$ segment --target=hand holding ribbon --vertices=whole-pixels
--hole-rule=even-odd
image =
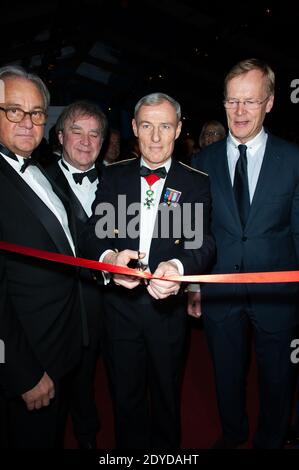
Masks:
[[[108,264],[120,266],[127,266],[131,260],[138,260],[144,258],[145,253],[140,253],[139,251],[135,251],[126,249],[120,252],[109,252],[104,258],[103,262]],[[141,278],[130,275],[121,274],[116,272],[113,277],[114,283],[117,285],[122,286],[129,289],[132,289],[139,285],[141,281]]]

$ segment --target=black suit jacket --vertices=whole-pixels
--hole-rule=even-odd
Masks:
[[[92,344],[96,344],[99,338],[101,326],[100,317],[100,312],[102,308],[101,286],[103,283],[102,275],[98,272],[93,272],[87,269],[82,268],[79,273],[80,281],[80,288],[82,288],[82,298],[84,302],[82,306],[86,314],[88,326],[89,336]],[[46,169],[47,174],[52,182],[61,190],[71,206],[74,214],[77,234],[80,234],[84,228],[89,218],[81,203],[73,191],[57,161]],[[100,170],[98,170],[98,177],[100,177]]]
[[[212,232],[216,240],[217,256],[212,272],[219,273],[267,271],[297,270],[299,257],[299,151],[298,147],[269,134],[262,165],[246,226],[242,230],[229,173],[227,159],[226,140],[210,145],[200,153],[195,166],[209,174],[211,184],[212,202]],[[258,323],[264,330],[275,331],[289,327],[298,322],[298,284],[247,284],[249,298]],[[238,302],[235,285],[216,284],[203,286],[203,313],[210,316],[216,321],[221,321],[230,313],[234,302]]]
[[[42,376],[44,371],[39,361],[33,351],[27,339],[24,331],[11,304],[10,300],[7,294],[7,283],[5,267],[5,257],[2,251],[0,254],[0,340],[3,341],[4,351],[3,363],[0,363],[0,389],[9,395],[19,395],[32,388],[38,383]],[[30,376],[27,375],[30,370]]]
[[[186,249],[187,238],[183,218],[180,223],[181,234],[174,233],[170,227],[169,235],[165,238],[158,237],[152,239],[149,257],[149,267],[153,273],[160,262],[176,258],[182,262],[185,274],[201,273],[207,270],[213,259],[215,245],[209,229],[210,194],[208,177],[201,173],[173,160],[165,182],[160,201],[162,203],[165,190],[169,187],[181,192],[179,203],[181,209],[186,202],[190,204],[193,223],[196,209],[195,203],[203,203],[203,245],[197,249]],[[141,184],[140,175],[140,159],[133,159],[128,161],[122,161],[107,167],[103,172],[102,180],[97,192],[96,198],[93,206],[95,213],[90,219],[87,227],[80,238],[82,249],[90,258],[97,259],[107,249],[116,249],[120,251],[126,249],[139,250],[139,236],[133,239],[125,235],[122,239],[120,221],[116,220],[109,237],[101,239],[96,236],[97,223],[101,223],[101,218],[97,213],[97,207],[99,203],[110,204],[115,209],[115,213],[124,216],[123,212],[131,203],[140,203]],[[118,202],[118,195],[126,195],[126,207],[122,209]],[[130,221],[134,222],[136,214],[127,215],[127,228]]]
[[[5,274],[7,285],[7,298],[21,325],[33,351],[41,366],[52,378],[56,379],[63,376],[79,361],[82,343],[81,338],[82,334],[80,305],[78,293],[78,279],[77,270],[72,267],[31,258],[11,253],[5,253]],[[2,203],[0,209],[0,229],[3,240],[30,247],[69,255],[73,255],[66,236],[58,220],[43,202],[6,161],[1,156],[0,161],[0,195]],[[59,190],[55,187],[56,192],[64,204],[68,215],[70,229],[75,240],[75,228],[72,213],[68,203]],[[27,376],[27,382],[32,381],[32,375],[36,375],[35,371],[29,369],[21,372]],[[11,332],[9,341],[13,341],[14,332]],[[15,383],[19,385],[19,377],[15,376]],[[11,355],[11,361],[17,361],[17,356],[14,360]]]

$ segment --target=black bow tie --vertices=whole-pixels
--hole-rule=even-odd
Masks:
[[[6,156],[16,161],[18,161],[18,159],[16,155],[11,151],[5,147],[1,144],[0,145],[0,152],[4,154]],[[24,173],[24,172],[29,165],[36,165],[37,163],[35,160],[30,157],[26,157],[28,158],[24,158],[24,162],[22,166],[21,167],[20,172]]]
[[[140,171],[140,175],[143,177],[149,176],[150,175],[155,174],[160,178],[166,178],[167,172],[165,167],[161,167],[152,170],[147,167],[143,166],[141,166]]]
[[[72,175],[76,184],[82,184],[82,181],[85,176],[87,176],[91,183],[95,181],[97,179],[98,175],[97,169],[95,168],[93,168],[85,172],[79,173],[73,173]]]
[[[31,165],[37,165],[37,162],[33,159],[30,157],[26,157],[28,158],[24,158],[24,162],[22,166],[21,167],[20,172],[23,173],[24,173],[28,166]]]

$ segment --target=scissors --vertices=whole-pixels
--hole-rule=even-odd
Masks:
[[[148,268],[148,264],[143,263],[141,259],[140,258],[140,252],[138,249],[138,259],[136,263],[136,269],[137,269],[144,272]],[[147,279],[143,279],[143,280],[146,286],[147,285],[149,284],[149,280]]]
[[[138,251],[138,259],[136,263],[136,269],[143,271],[144,271],[148,268],[148,264],[144,264],[141,259],[141,254],[139,250]]]

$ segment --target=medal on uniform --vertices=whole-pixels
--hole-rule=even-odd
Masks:
[[[166,189],[163,196],[163,203],[168,205],[168,206],[177,204],[181,196],[182,192],[178,191],[175,189],[170,188],[166,188]]]
[[[154,192],[151,188],[151,185],[148,190],[146,192],[146,198],[144,204],[147,208],[147,209],[151,209],[149,208],[154,205],[154,197],[153,199]]]

